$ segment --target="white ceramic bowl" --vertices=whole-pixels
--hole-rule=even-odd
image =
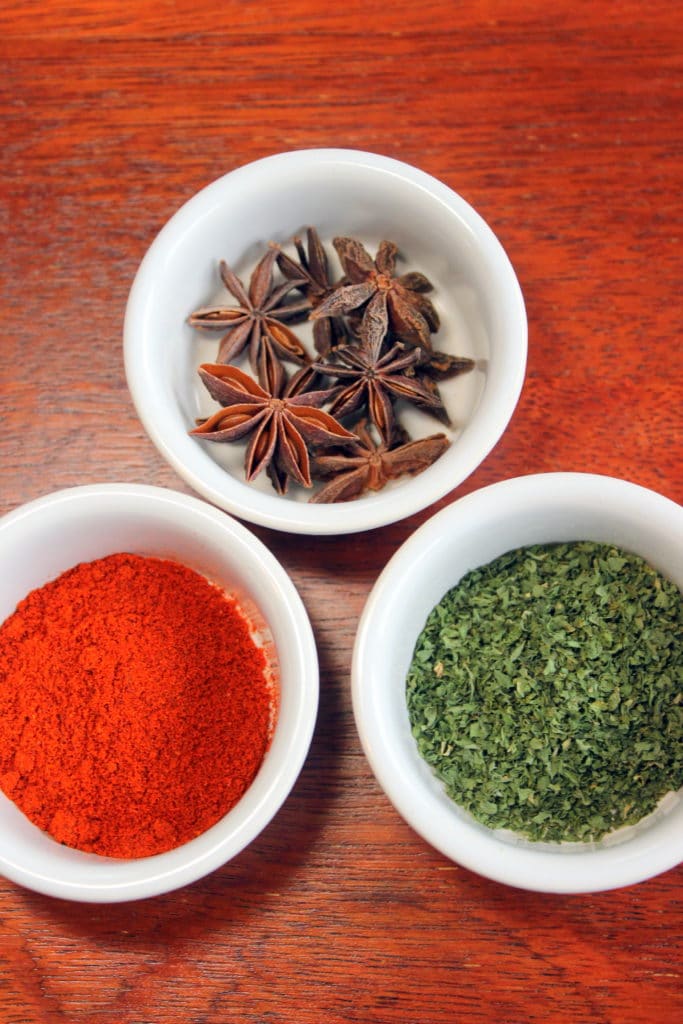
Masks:
[[[129,861],[88,854],[62,846],[27,820],[12,802],[0,792],[0,873],[28,888],[62,898],[92,902],[115,902],[152,896],[183,886],[209,873],[236,855],[263,830],[289,794],[307,755],[316,718],[318,697],[318,667],[315,643],[306,611],[289,577],[263,544],[239,523],[198,499],[159,488],[121,484],[103,484],[62,490],[21,507],[0,519],[0,623],[6,619],[25,595],[76,564],[123,551],[172,558],[206,575],[236,596],[255,624],[263,623],[273,640],[263,648],[273,657],[279,688],[279,710],[271,745],[252,785],[234,808],[203,835],[165,854]]]
[[[381,786],[400,814],[426,840],[451,859],[484,876],[524,889],[568,893],[598,891],[632,884],[673,867],[683,859],[683,791],[667,796],[657,810],[643,821],[592,844],[538,844],[480,825],[447,796],[442,786],[417,751],[406,708],[405,682],[415,643],[432,608],[465,573],[518,546],[582,539],[615,544],[638,554],[683,589],[683,508],[660,495],[621,480],[588,474],[558,473],[523,477],[495,484],[466,496],[432,517],[408,539],[386,566],[369,597],[360,622],[353,659],[352,680],[355,719],[364,750]]]
[[[491,229],[461,197],[431,176],[396,160],[358,151],[325,149],[285,153],[260,160],[225,175],[195,195],[170,219],[145,255],[132,287],[125,316],[125,363],[129,387],[142,424],[162,455],[192,488],[211,502],[248,521],[283,531],[316,534],[350,533],[391,523],[428,506],[462,482],[481,462],[502,435],[518,400],[526,364],[527,326],[523,300],[513,268]],[[243,444],[210,444],[187,435],[196,419],[216,409],[196,373],[199,363],[215,361],[218,337],[188,327],[187,316],[199,307],[219,301],[235,302],[219,284],[218,261],[224,259],[245,279],[270,240],[284,244],[309,224],[317,227],[333,264],[337,257],[328,242],[337,234],[353,235],[365,242],[373,255],[382,237],[396,242],[408,261],[401,269],[421,269],[434,283],[433,297],[443,323],[433,340],[436,348],[476,359],[477,369],[439,386],[454,423],[451,447],[429,470],[353,502],[331,505],[309,504],[307,490],[278,497],[264,473],[249,485],[243,480]],[[404,420],[412,435],[423,436],[443,429],[436,419],[415,411]]]

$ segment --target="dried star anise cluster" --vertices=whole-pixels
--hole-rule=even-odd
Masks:
[[[317,503],[344,501],[383,487],[388,481],[426,469],[448,448],[450,441],[444,432],[412,440],[399,421],[401,403],[409,403],[447,425],[451,422],[438,390],[438,381],[469,371],[474,362],[433,350],[431,335],[439,329],[439,314],[426,294],[433,289],[425,275],[414,272],[396,276],[397,246],[382,240],[374,260],[359,241],[344,236],[332,239],[344,275],[335,283],[330,277],[327,255],[315,228],[307,228],[306,243],[294,238],[295,258],[273,242],[254,269],[247,288],[224,261],[219,265],[221,280],[238,304],[198,308],[189,318],[190,326],[222,333],[215,363],[200,365],[199,376],[220,409],[195,427],[191,434],[210,441],[227,442],[249,438],[245,458],[245,476],[249,482],[265,469],[277,493],[286,493],[290,480],[309,488],[317,480],[325,481],[310,500]],[[290,325],[311,320],[315,353],[310,353]],[[251,375],[230,363],[247,352]],[[291,376],[285,364],[294,363],[298,368]],[[277,266],[282,280],[274,281]]]

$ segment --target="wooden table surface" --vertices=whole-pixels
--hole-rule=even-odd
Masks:
[[[625,477],[681,501],[681,239],[683,18],[680,5],[656,0],[587,4],[540,0],[311,3],[303,0],[217,4],[201,0],[39,0],[0,6],[2,317],[1,356],[0,513],[54,489],[91,482],[124,480],[187,490],[143,433],[127,391],[122,362],[122,319],[129,287],[144,251],[167,218],[201,186],[249,160],[283,150],[329,145],[368,149],[418,165],[455,189],[489,221],[513,260],[525,295],[530,325],[529,375],[509,430],[479,469],[439,505],[496,480],[539,471],[580,470]],[[311,539],[255,529],[289,571],[311,615],[321,661],[321,708],[310,756],[288,802],[263,834],[233,862],[184,890],[151,900],[109,907],[60,902],[0,881],[0,1018],[4,1024],[75,1022],[81,1024],[408,1022],[651,1022],[683,1020],[681,948],[683,868],[623,890],[576,897],[525,893],[487,881],[433,852],[397,815],[374,780],[356,737],[349,692],[350,658],[357,621],[375,578],[398,547],[434,509],[392,526],[344,539]]]

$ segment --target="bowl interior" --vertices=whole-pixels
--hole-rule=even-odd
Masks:
[[[165,854],[133,861],[111,859],[70,849],[59,844],[27,820],[4,794],[0,794],[0,870],[24,884],[68,898],[92,900],[128,899],[170,889],[193,880],[232,857],[261,830],[284,799],[297,776],[310,743],[317,705],[317,666],[314,642],[304,608],[286,574],[264,546],[240,524],[193,498],[160,489],[122,485],[105,485],[73,489],[39,500],[5,517],[0,523],[0,622],[13,612],[19,599],[77,563],[123,551],[174,559],[199,572],[234,595],[254,626],[255,636],[263,646],[279,696],[274,736],[260,770],[245,796],[221,821],[195,840]]]
[[[508,259],[490,229],[461,198],[431,177],[396,161],[349,151],[327,150],[282,154],[234,171],[197,194],[171,219],[148,252],[132,290],[126,320],[126,366],[131,391],[143,423],[158,447],[190,484],[216,503],[263,525],[308,532],[345,532],[390,521],[424,506],[454,486],[476,466],[501,435],[516,402],[523,378],[526,349],[526,324],[521,294]],[[421,269],[431,280],[443,326],[434,338],[435,348],[475,359],[476,370],[439,385],[453,422],[451,449],[416,481],[403,481],[380,493],[361,498],[344,508],[307,505],[309,492],[295,487],[285,499],[277,496],[264,474],[248,486],[243,479],[243,445],[210,444],[187,436],[189,428],[216,408],[196,374],[198,364],[215,360],[220,334],[208,335],[187,326],[187,316],[200,306],[233,299],[219,281],[217,266],[224,258],[245,281],[270,240],[284,245],[308,225],[316,226],[326,247],[334,277],[341,271],[330,239],[342,233],[360,238],[373,254],[383,237],[396,242],[406,259],[400,270]],[[441,431],[440,421],[416,410],[406,410],[401,420],[414,437]],[[302,337],[310,337],[310,329],[302,325]]]
[[[432,517],[394,556],[374,589],[363,614],[354,655],[353,678],[354,711],[361,739],[375,774],[395,806],[420,834],[446,855],[480,873],[521,887],[553,891],[584,891],[624,885],[677,864],[683,844],[683,799],[680,793],[667,796],[657,810],[636,825],[612,833],[596,843],[548,844],[528,841],[510,832],[488,830],[452,801],[417,750],[406,707],[405,682],[415,643],[432,608],[465,573],[516,547],[561,541],[584,540],[611,543],[638,554],[683,589],[683,551],[679,542],[683,529],[683,511],[667,499],[622,481],[581,474],[551,474],[506,481],[470,495]]]

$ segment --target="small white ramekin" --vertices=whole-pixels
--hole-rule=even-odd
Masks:
[[[254,623],[262,627],[275,662],[280,701],[272,741],[256,778],[236,806],[207,832],[178,848],[156,856],[132,860],[111,859],[70,849],[56,842],[29,821],[7,797],[0,792],[0,873],[21,885],[60,898],[90,902],[116,902],[152,896],[181,887],[213,871],[244,849],[269,823],[293,787],[309,749],[317,713],[318,669],[316,646],[307,613],[289,577],[267,548],[239,522],[195,498],[164,489],[121,483],[78,487],[50,494],[13,511],[0,520],[0,623],[6,619],[23,597],[76,564],[121,551],[173,559],[196,570],[234,594]]]
[[[534,544],[580,540],[610,543],[639,555],[683,590],[683,508],[659,494],[622,480],[581,473],[553,473],[511,479],[471,493],[433,516],[407,540],[385,567],[370,595],[360,621],[353,658],[352,687],[355,719],[364,750],[382,788],[404,819],[428,842],[452,860],[486,877],[525,889],[563,893],[605,890],[636,883],[677,865],[683,857],[683,791],[666,796],[661,806],[643,821],[590,844],[534,843],[481,825],[451,800],[417,749],[410,727],[405,694],[406,678],[416,641],[431,610],[464,574],[510,550]]]
[[[460,196],[435,178],[405,163],[367,152],[339,149],[313,149],[274,155],[234,170],[196,193],[165,225],[144,257],[129,295],[124,328],[125,367],[130,391],[143,426],[163,457],[194,490],[216,505],[250,522],[293,533],[342,534],[370,529],[404,518],[430,505],[460,484],[482,461],[501,437],[515,408],[524,379],[527,345],[527,324],[522,294],[511,263],[490,227]],[[335,235],[353,235],[366,243],[372,255],[383,237],[396,243],[408,262],[401,269],[422,270],[434,283],[433,297],[443,324],[433,340],[436,349],[475,359],[476,370],[439,385],[453,422],[451,448],[419,477],[401,479],[381,491],[348,503],[310,504],[305,489],[278,497],[264,474],[248,485],[242,472],[243,446],[209,443],[187,435],[198,417],[208,415],[206,393],[197,376],[197,365],[214,361],[218,342],[188,327],[187,318],[198,307],[219,301],[235,302],[219,284],[218,265],[223,258],[244,278],[271,240],[284,244],[308,225],[316,226],[333,259],[331,240]],[[412,436],[423,436],[442,430],[440,422],[416,412],[409,422]]]

